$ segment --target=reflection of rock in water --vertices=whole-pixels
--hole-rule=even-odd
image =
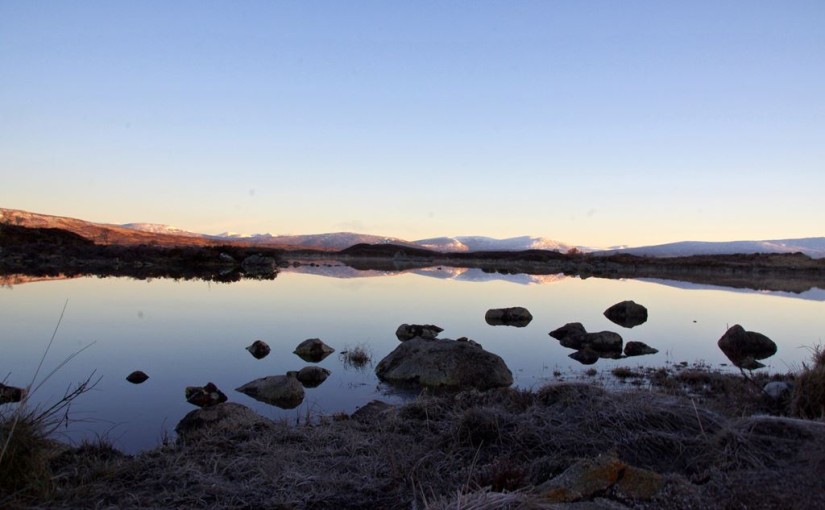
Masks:
[[[489,309],[485,315],[485,320],[488,324],[493,326],[504,325],[518,327],[525,327],[532,321],[533,317],[527,309],[522,307],[511,307],[512,308]]]
[[[334,352],[334,349],[329,346],[319,339],[316,338],[312,339],[308,339],[300,343],[293,352],[305,361],[309,362],[316,363],[321,361]]]
[[[297,378],[297,372],[289,372],[285,375],[269,376],[253,380],[235,389],[259,401],[270,404],[283,409],[291,409],[296,407],[301,404],[304,398],[304,387]]]
[[[648,310],[643,306],[638,304],[633,301],[623,301],[610,307],[604,312],[604,316],[614,323],[627,328],[632,328],[646,322],[648,318]]]
[[[144,382],[149,379],[148,375],[142,371],[138,370],[131,373],[126,377],[127,381],[133,384],[140,384]]]
[[[251,345],[245,348],[257,359],[261,359],[267,356],[271,351],[271,350],[267,343],[261,340],[255,340]]]
[[[777,345],[766,336],[760,333],[745,330],[742,326],[737,324],[728,329],[718,341],[717,345],[734,365],[740,368],[751,370],[761,368],[765,366],[757,361],[773,356],[777,351]]]
[[[328,369],[316,366],[307,366],[298,371],[297,378],[305,388],[316,388],[326,380],[331,373]]]

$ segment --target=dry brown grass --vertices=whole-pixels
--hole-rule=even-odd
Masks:
[[[811,419],[817,418],[821,419],[825,418],[825,350],[820,344],[811,348],[811,364],[803,363],[802,368],[795,376],[794,387],[790,404],[790,413],[794,416]]]
[[[512,389],[421,397],[397,409],[365,420],[323,420],[315,425],[296,426],[281,422],[240,430],[228,426],[129,458],[98,447],[71,451],[54,463],[57,485],[45,506],[58,508],[87,507],[314,508],[541,508],[529,489],[562,472],[576,460],[611,452],[628,464],[662,473],[669,480],[660,498],[642,504],[642,508],[736,507],[744,488],[758,493],[762,488],[748,486],[748,477],[776,480],[791,476],[797,484],[769,497],[771,501],[798,508],[798,498],[819,480],[815,467],[825,463],[825,431],[800,425],[798,421],[777,418],[775,423],[712,412],[688,399],[647,391],[612,392],[584,383],[559,383],[532,392]],[[825,496],[814,497],[811,504],[825,504]],[[635,507],[635,502],[622,500],[626,506]],[[736,478],[737,488],[725,482]]]

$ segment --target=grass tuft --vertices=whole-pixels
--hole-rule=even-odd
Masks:
[[[350,349],[346,349],[340,353],[340,357],[343,363],[345,368],[352,368],[358,370],[363,370],[372,366],[372,362],[373,356],[371,350],[367,345],[362,343]]]
[[[814,419],[825,417],[825,350],[820,344],[811,348],[811,364],[803,363],[802,368],[796,375],[790,405],[790,414],[801,418]]]

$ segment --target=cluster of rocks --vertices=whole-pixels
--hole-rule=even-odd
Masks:
[[[616,359],[657,353],[658,350],[642,342],[636,341],[630,341],[625,344],[621,335],[613,331],[587,332],[584,326],[578,322],[566,324],[548,334],[559,341],[562,346],[576,350],[568,357],[586,365],[594,364],[601,358]],[[608,308],[604,313],[605,317],[617,324],[629,328],[637,326],[647,321],[647,308],[632,301],[623,301]]]
[[[298,371],[290,371],[283,375],[274,375],[256,379],[236,388],[236,391],[243,393],[257,400],[285,409],[295,408],[304,401],[304,388],[316,388],[331,375],[331,371],[325,368],[313,365],[304,367]],[[227,401],[227,397],[212,381],[203,386],[187,386],[184,392],[187,402],[202,408],[207,408]],[[319,339],[313,338],[301,342],[293,352],[306,361],[316,363],[321,361],[335,350]],[[262,359],[272,351],[269,345],[262,340],[256,340],[246,348],[255,359]],[[134,384],[141,384],[150,378],[144,371],[135,371],[126,376],[127,381]],[[4,398],[3,388],[0,384],[0,398]]]

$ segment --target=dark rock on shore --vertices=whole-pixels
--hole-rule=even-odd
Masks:
[[[716,344],[736,367],[750,370],[765,367],[757,361],[768,358],[777,352],[777,345],[766,336],[760,333],[745,330],[742,326],[737,324],[728,329]]]
[[[468,341],[462,342],[446,339],[426,340],[419,338],[414,338],[401,344],[378,363],[376,373],[380,380],[393,384],[416,385],[424,387],[450,389],[470,388],[485,389],[510,386],[513,382],[512,373],[501,358]]]
[[[525,327],[532,321],[533,317],[527,309],[522,307],[512,307],[508,308],[491,309],[486,312],[485,317],[485,321],[492,326],[503,325],[518,327]]]
[[[354,412],[350,416],[351,419],[361,422],[370,422],[379,420],[382,417],[395,410],[395,406],[389,404],[379,400],[373,400],[368,403],[360,407]]]
[[[434,325],[401,324],[396,331],[396,335],[400,342],[406,341],[416,337],[427,339],[435,339],[442,330],[444,329]]]
[[[657,349],[653,348],[642,342],[638,341],[628,341],[625,345],[624,350],[624,354],[629,357],[636,356],[654,354],[658,353]]]
[[[210,382],[202,387],[189,386],[185,388],[185,395],[187,402],[202,408],[213,406],[226,401],[227,397],[222,391],[218,389],[214,383]]]
[[[274,428],[272,422],[247,407],[237,403],[227,402],[194,410],[185,415],[175,427],[175,431],[178,435],[178,441],[184,443],[217,433],[226,432],[232,435],[245,434]]]
[[[646,322],[648,318],[648,312],[645,307],[634,302],[635,301],[628,300],[613,305],[604,311],[604,316],[614,323],[627,328],[632,328]]]
[[[317,387],[325,381],[332,372],[328,369],[316,366],[307,366],[298,371],[296,377],[305,388],[313,388]]]
[[[150,378],[145,372],[139,370],[131,373],[126,377],[127,381],[133,384],[140,384],[144,382]]]
[[[271,350],[267,343],[261,340],[256,340],[249,346],[245,349],[250,352],[255,359],[261,359],[267,356],[271,351]]]
[[[308,339],[300,343],[293,352],[305,361],[316,363],[321,361],[334,352],[333,348],[329,346],[319,339],[316,338],[312,339]]]
[[[283,409],[292,409],[301,404],[304,398],[304,387],[297,378],[297,372],[289,372],[285,375],[269,376],[253,380],[235,389],[259,401],[270,404]]]

